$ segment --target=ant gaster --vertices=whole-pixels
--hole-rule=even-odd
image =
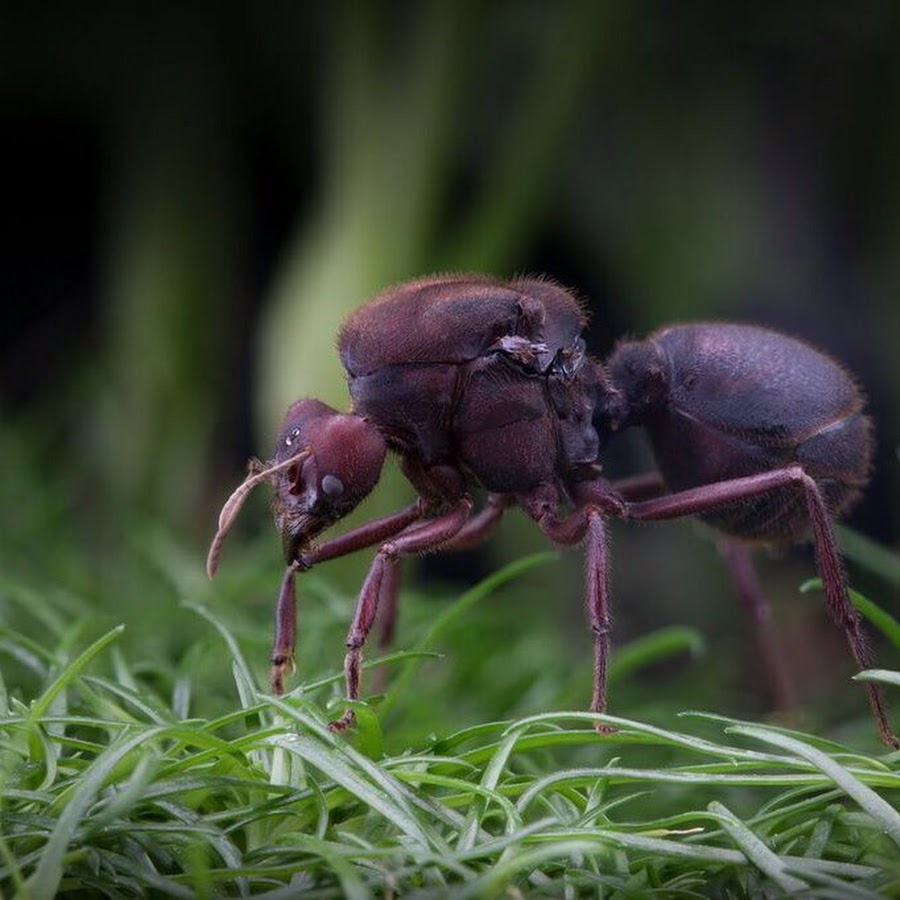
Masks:
[[[287,564],[278,602],[271,674],[273,693],[283,694],[286,671],[293,668],[296,613],[295,574],[321,562],[379,544],[360,593],[346,644],[346,697],[358,699],[362,648],[381,605],[385,635],[393,628],[399,560],[407,555],[470,548],[486,539],[508,506],[519,505],[557,545],[584,544],[586,606],[595,655],[592,712],[605,712],[609,635],[607,519],[618,518],[646,521],[696,516],[718,530],[740,593],[763,626],[769,618],[745,549],[750,542],[789,543],[812,537],[829,612],[845,634],[856,665],[866,669],[872,660],[857,611],[850,602],[832,523],[859,495],[871,469],[872,429],[855,382],[835,361],[801,341],[758,326],[717,323],[681,324],[663,328],[643,341],[620,343],[604,365],[587,356],[582,334],[587,318],[571,292],[543,277],[505,282],[474,274],[428,277],[391,287],[350,314],[337,341],[352,400],[352,413],[341,413],[314,399],[300,399],[288,408],[272,461],[251,463],[250,474],[224,505],[206,566],[211,577],[216,571],[221,544],[248,492],[263,480],[275,486],[274,514]],[[313,539],[354,509],[377,483],[387,451],[393,451],[418,497],[410,506],[318,544]],[[660,473],[612,484],[600,475],[600,450],[619,430],[642,425],[648,433]],[[897,748],[878,686],[865,684],[881,740]],[[782,684],[777,654],[764,633],[765,661]],[[485,507],[473,515],[472,488],[487,491]],[[339,732],[354,722],[350,709],[330,727]]]

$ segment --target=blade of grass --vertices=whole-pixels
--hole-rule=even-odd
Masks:
[[[53,661],[53,655],[37,641],[5,627],[0,627],[0,652],[5,653],[17,661],[20,665],[29,670],[42,679],[46,676],[49,668]]]
[[[838,525],[836,529],[841,549],[846,556],[856,562],[866,570],[876,573],[894,585],[900,587],[900,555],[887,548],[868,537],[844,525]]]
[[[71,661],[48,687],[41,696],[34,701],[31,707],[32,717],[35,721],[45,715],[55,699],[74,679],[80,670],[84,667],[110,644],[119,638],[124,631],[125,625],[118,625],[112,629],[92,644],[75,659]]]
[[[848,592],[853,605],[871,624],[888,638],[894,647],[900,649],[900,622],[893,616],[862,594],[850,588]],[[803,583],[800,588],[800,592],[808,592],[814,590],[821,591],[823,586],[820,578],[813,578]]]
[[[529,837],[529,841],[594,839],[614,842],[622,847],[659,857],[709,862],[715,865],[747,866],[748,860],[743,851],[695,842],[689,843],[610,829],[585,828],[581,829],[556,829]],[[880,871],[876,867],[823,859],[812,859],[790,855],[778,857],[784,865],[792,870],[798,868],[807,877],[816,877],[821,873],[849,879],[860,879],[872,877]],[[702,814],[708,818],[709,810]]]
[[[887,895],[881,890],[876,891],[870,890],[855,884],[845,878],[836,877],[828,873],[820,871],[811,871],[807,868],[803,873],[810,883],[819,886],[814,888],[812,894],[818,900],[880,900]],[[791,863],[786,859],[784,860],[789,870],[793,870]]]
[[[772,744],[790,752],[806,760],[820,770],[839,786],[863,808],[889,837],[900,847],[900,814],[873,790],[855,777],[845,768],[817,748],[791,737],[759,726],[745,725],[732,726],[728,731],[754,738],[762,742]]]
[[[693,657],[702,654],[705,650],[705,643],[700,631],[678,625],[657,630],[648,635],[631,641],[614,652],[610,663],[609,680],[614,683],[623,680],[634,672],[675,656],[682,653],[686,653]]]
[[[435,836],[426,832],[421,825],[410,801],[410,791],[392,776],[380,769],[364,756],[336,739],[313,717],[279,700],[274,703],[288,717],[305,726],[304,733],[274,735],[270,740],[273,745],[281,747],[314,766],[363,802],[379,812],[402,832],[424,847],[431,848]]]
[[[807,882],[787,873],[784,861],[775,853],[750,829],[726,807],[718,801],[712,801],[707,808],[721,824],[747,858],[752,863],[788,894],[806,890],[810,887]]]
[[[364,661],[362,665],[363,671],[367,672],[378,667],[400,661],[441,659],[442,654],[431,651],[398,650],[386,655]],[[341,683],[345,680],[344,672],[340,671],[331,675],[301,684],[285,696],[305,696],[330,685]],[[379,704],[379,709],[383,709],[384,701]]]
[[[518,737],[518,733],[512,732],[500,743],[485,769],[480,782],[481,791],[491,794],[495,793],[500,779],[509,762],[509,757],[513,753]],[[482,819],[487,808],[487,800],[483,793],[479,795],[471,806],[456,846],[457,852],[464,852],[474,846],[480,829]]]
[[[29,893],[36,898],[50,898],[57,894],[64,871],[64,858],[76,830],[108,778],[122,759],[133,750],[163,731],[163,727],[151,727],[110,746],[97,757],[79,778],[45,845],[36,869],[26,882]]]
[[[236,640],[228,628],[205,606],[190,600],[185,599],[181,601],[181,605],[210,622],[223,638],[232,656],[235,665],[240,668],[243,681],[248,684],[255,684],[252,672],[245,659]]]
[[[723,757],[733,760],[748,760],[781,764],[786,761],[784,757],[727,745],[721,745],[699,737],[658,727],[651,724],[616,716],[578,711],[569,711],[556,713],[546,713],[524,718],[510,727],[517,728],[523,725],[550,723],[560,720],[573,719],[590,723],[601,722],[612,726],[617,730],[608,736],[596,735],[596,741],[616,740],[629,731],[652,738],[659,742],[671,744],[716,757]]]
[[[503,853],[496,864],[487,872],[476,880],[462,886],[458,896],[465,898],[499,897],[507,886],[518,881],[525,875],[547,863],[596,855],[600,849],[596,841],[580,840],[554,842],[547,846],[524,847],[514,845],[509,848],[509,852]]]
[[[862,671],[852,676],[855,681],[869,681],[892,685],[896,687],[900,687],[900,672],[880,669],[871,669]]]
[[[372,893],[359,875],[357,868],[351,861],[344,858],[346,854],[339,845],[305,834],[302,838],[302,845],[322,858],[338,878],[343,896],[351,900],[370,900]],[[296,885],[287,885],[288,890],[278,889],[263,896],[268,897],[282,897],[286,900],[296,897],[301,893]]]
[[[26,886],[26,882],[21,870],[19,864],[2,833],[0,833],[0,858],[4,863],[14,890],[14,896],[19,900],[30,900],[30,894]]]

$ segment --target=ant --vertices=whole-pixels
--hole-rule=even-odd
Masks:
[[[594,643],[593,712],[606,711],[610,624],[606,533],[608,518],[650,521],[696,516],[724,535],[725,556],[740,592],[761,624],[768,614],[751,569],[747,544],[813,541],[829,613],[844,632],[856,665],[867,669],[872,661],[859,614],[850,602],[832,522],[858,498],[869,477],[873,438],[860,389],[839,363],[800,340],[754,325],[711,322],[670,325],[639,341],[621,341],[604,364],[589,358],[582,335],[587,320],[581,304],[569,290],[546,278],[497,279],[465,274],[427,277],[391,287],[350,314],[339,332],[338,348],[347,376],[353,411],[343,414],[315,399],[298,399],[287,411],[272,461],[251,461],[249,475],[224,504],[206,565],[210,578],[216,572],[221,545],[249,491],[264,481],[275,486],[274,515],[287,565],[279,594],[271,671],[271,690],[282,695],[286,671],[293,669],[296,623],[295,575],[319,563],[379,545],[360,593],[346,643],[345,672],[347,699],[359,698],[362,649],[381,605],[386,635],[393,629],[399,560],[409,555],[470,548],[486,540],[508,507],[518,505],[556,545],[584,544],[586,606]],[[376,485],[389,449],[418,495],[411,505],[318,544],[314,539],[356,507]],[[613,484],[601,476],[598,460],[609,439],[632,425],[646,428],[659,472]],[[881,740],[898,748],[878,685],[865,684]],[[350,708],[329,727],[340,732],[354,723]],[[473,514],[474,487],[487,491],[484,507]]]

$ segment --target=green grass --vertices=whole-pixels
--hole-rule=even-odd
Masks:
[[[341,711],[339,671],[301,680],[286,697],[276,700],[259,689],[255,641],[247,654],[242,623],[213,608],[213,593],[187,604],[202,633],[172,665],[132,661],[139,647],[116,625],[88,639],[96,624],[31,593],[17,603],[34,627],[2,630],[0,647],[20,683],[0,688],[0,770],[2,774],[0,884],[5,897],[217,897],[221,896],[612,897],[778,896],[788,893],[834,898],[900,896],[900,754],[862,751],[810,734],[696,712],[650,718],[601,717],[617,730],[601,737],[592,727],[597,717],[581,712],[548,712],[492,722],[472,700],[469,726],[454,729],[442,704],[458,705],[460,691],[440,678],[466,679],[449,658],[436,659],[491,606],[480,601],[515,584],[549,557],[541,553],[506,566],[435,614],[422,598],[408,611],[414,636],[404,649],[367,664],[367,679],[380,667],[390,675],[387,692],[358,705],[359,726],[348,736],[333,736],[326,723]],[[699,649],[699,637],[688,629],[665,629],[617,651],[611,681],[624,687],[639,670]],[[512,652],[511,695],[527,680],[567,681],[554,671],[528,669],[526,653]],[[301,622],[301,649],[316,645],[318,623],[330,616],[327,603]],[[173,563],[174,579],[200,588],[191,568]],[[207,683],[212,660],[225,687],[210,695]],[[303,593],[337,593],[311,576]],[[892,690],[900,674],[872,672]],[[503,692],[503,684],[487,682],[484,693]],[[338,599],[332,616],[347,621]],[[489,677],[496,668],[468,675]]]

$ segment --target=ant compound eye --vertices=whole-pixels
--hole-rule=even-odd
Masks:
[[[341,480],[336,475],[328,474],[322,478],[321,485],[322,491],[331,498],[335,498],[341,495],[344,491],[344,486]]]
[[[285,445],[290,447],[293,443],[300,435],[300,428],[293,428],[290,433],[285,439]]]

